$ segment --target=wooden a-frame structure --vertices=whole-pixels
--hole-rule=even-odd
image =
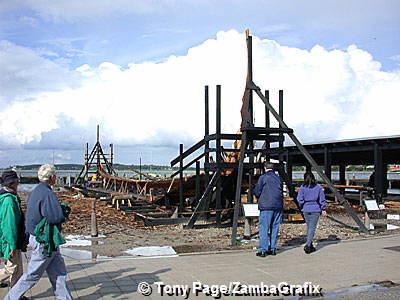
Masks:
[[[95,144],[89,155],[88,148],[88,143],[86,143],[85,148],[84,165],[81,171],[77,177],[77,178],[81,183],[86,177],[86,180],[94,174],[100,175],[99,171],[104,169],[103,164],[105,167],[105,171],[109,174],[113,175],[117,175],[113,167],[113,144],[110,144],[110,153],[108,154],[104,153],[100,142],[99,135],[99,125],[97,125],[97,139]]]
[[[245,91],[243,97],[242,112],[242,124],[239,132],[235,134],[227,134],[221,133],[221,86],[217,85],[216,96],[216,134],[209,134],[209,113],[208,86],[205,87],[205,135],[203,139],[185,151],[181,143],[180,148],[180,155],[171,161],[171,167],[179,163],[179,170],[171,176],[180,175],[180,208],[183,208],[183,171],[196,162],[196,173],[200,178],[200,159],[204,158],[204,166],[206,185],[204,192],[196,196],[198,202],[186,228],[193,228],[196,221],[209,208],[211,196],[214,192],[216,219],[217,226],[221,221],[221,205],[222,175],[227,170],[234,170],[237,175],[236,179],[231,245],[236,245],[238,219],[241,208],[241,199],[243,175],[248,174],[249,188],[247,194],[247,199],[251,204],[253,197],[251,188],[255,169],[263,170],[261,160],[269,160],[270,154],[278,154],[279,160],[275,167],[286,184],[291,197],[295,199],[295,192],[291,179],[285,169],[284,135],[288,135],[314,169],[334,194],[336,199],[346,210],[364,233],[369,231],[354,212],[348,203],[331,182],[297,138],[292,129],[287,126],[283,119],[283,91],[279,90],[279,114],[269,102],[269,91],[262,93],[260,88],[253,83],[252,64],[252,38],[246,30],[246,39],[248,54],[248,66]],[[253,96],[254,92],[265,104],[265,127],[255,127],[253,121]],[[233,140],[240,144],[240,149],[223,149],[221,140]],[[183,160],[204,146],[204,152],[184,166]],[[224,161],[223,157],[227,152],[235,153],[236,160],[232,162]],[[278,128],[270,128],[270,113],[280,123]],[[263,146],[258,149],[256,141],[264,141]],[[279,142],[279,147],[272,148],[269,144]],[[210,158],[210,152],[215,152],[215,161]],[[209,146],[211,141],[215,141],[215,148]],[[196,186],[200,186],[199,179],[196,179]]]
[[[270,130],[270,128],[266,128],[254,127],[253,120],[253,92],[263,101],[269,113],[271,113],[279,124],[279,128],[282,129],[281,136],[283,133],[287,134],[304,156],[312,167],[327,185],[328,188],[334,193],[336,201],[343,206],[359,227],[361,231],[368,233],[368,230],[355,213],[347,201],[343,196],[336,188],[331,181],[325,174],[295,135],[292,129],[290,129],[284,121],[282,116],[283,112],[278,113],[269,102],[269,98],[261,92],[261,89],[253,82],[252,69],[252,39],[247,29],[246,34],[246,38],[248,54],[248,72],[242,114],[242,135],[237,178],[233,220],[232,229],[231,242],[232,246],[236,245],[237,230],[238,218],[241,207],[241,187],[243,175],[243,170],[245,157],[248,156],[252,161],[253,143],[252,134]],[[292,182],[287,182],[291,195],[294,189],[290,186]],[[283,141],[279,141],[280,145],[278,148],[283,148]],[[265,159],[268,159],[268,153],[264,152]],[[279,170],[283,170],[280,166]],[[281,155],[280,160],[281,163]]]

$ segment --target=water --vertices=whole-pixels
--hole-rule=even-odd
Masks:
[[[346,178],[352,179],[355,178],[355,179],[368,180],[372,172],[370,171],[351,171],[346,173]],[[142,170],[142,173],[147,174],[156,175],[162,177],[168,177],[172,174],[176,172],[176,170]],[[61,177],[67,177],[69,176],[74,177],[79,176],[80,170],[57,170],[57,175]],[[139,175],[137,173],[131,170],[116,170],[118,176],[125,177],[135,177]],[[37,171],[33,170],[17,170],[18,175],[24,177],[37,177]],[[388,180],[396,179],[400,180],[400,172],[388,172]],[[302,179],[303,177],[304,171],[293,171],[293,179]],[[332,179],[337,180],[339,179],[339,171],[332,171]],[[195,174],[195,170],[185,170],[184,172],[185,176]]]
[[[37,184],[19,184],[18,188],[18,192],[30,192],[35,188]]]
[[[148,175],[146,174],[162,177],[168,177],[177,171],[175,170],[142,170],[142,173]],[[76,177],[80,174],[80,170],[57,170],[57,176],[62,177]],[[37,175],[37,171],[35,170],[16,170],[17,174],[21,177],[36,177]],[[116,170],[117,175],[121,177],[138,177],[139,175],[135,172],[131,170]],[[185,170],[184,172],[184,176],[187,176],[195,174],[195,170]]]

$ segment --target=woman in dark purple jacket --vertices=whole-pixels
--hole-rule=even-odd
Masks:
[[[321,213],[322,213],[323,217],[327,215],[326,210],[326,201],[324,192],[323,187],[316,183],[315,177],[312,172],[308,172],[304,174],[304,183],[300,188],[298,192],[297,200],[302,211],[307,225],[307,242],[304,248],[305,253],[310,254],[316,250],[312,243],[316,227]]]

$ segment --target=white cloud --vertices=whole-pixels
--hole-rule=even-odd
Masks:
[[[29,99],[36,99],[37,96],[44,91],[53,91],[62,90],[69,86],[76,86],[79,82],[80,75],[76,72],[72,72],[56,63],[40,56],[41,50],[38,53],[31,49],[17,45],[8,41],[0,40],[0,60],[1,64],[0,75],[0,85],[2,88],[0,94],[0,104],[3,108],[14,101],[21,101]]]
[[[397,62],[398,65],[400,65],[400,55],[395,55],[391,57],[390,58],[390,59],[396,62]]]
[[[21,16],[20,18],[19,16],[18,22],[26,25],[32,27],[38,27],[39,23],[39,21],[35,18],[27,16]]]
[[[222,114],[223,132],[235,133],[240,124],[240,110],[246,75],[246,53],[244,35],[235,31],[217,33],[217,37],[188,50],[185,56],[170,56],[162,62],[145,62],[124,67],[108,62],[95,66],[83,65],[74,72],[81,74],[80,87],[72,87],[65,83],[63,90],[49,90],[49,86],[35,86],[32,90],[19,89],[14,99],[30,99],[29,102],[4,103],[0,111],[0,140],[2,144],[9,145],[27,144],[60,145],[68,144],[70,148],[79,148],[86,140],[85,133],[94,131],[97,123],[101,124],[102,131],[114,144],[129,145],[177,146],[182,141],[187,146],[203,136],[204,120],[204,85],[210,85],[210,114],[213,131],[215,112],[215,84],[222,84]],[[398,134],[400,126],[395,117],[389,119],[390,111],[400,111],[400,74],[395,72],[383,72],[369,53],[353,45],[344,50],[329,50],[317,45],[309,51],[282,46],[274,41],[253,37],[254,81],[261,89],[270,89],[271,101],[276,108],[279,88],[284,90],[284,120],[304,142]],[[50,80],[60,71],[59,67],[40,57],[41,64],[35,65],[18,83],[25,87],[25,82],[31,83],[36,74]],[[261,125],[263,121],[264,109],[260,100],[255,97],[256,124]],[[9,56],[17,62],[25,52],[13,45],[20,50]],[[47,78],[42,65],[49,69]],[[15,79],[10,78],[10,84],[16,85]],[[40,58],[30,55],[33,61]]]

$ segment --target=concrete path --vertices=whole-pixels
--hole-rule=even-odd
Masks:
[[[323,288],[324,292],[334,291],[357,285],[363,286],[382,281],[390,281],[400,284],[400,235],[394,235],[387,237],[373,238],[365,240],[338,241],[334,243],[319,243],[318,251],[310,255],[305,255],[301,246],[278,251],[278,255],[264,258],[256,257],[254,252],[245,251],[216,254],[205,254],[183,255],[172,257],[137,259],[132,258],[98,259],[94,262],[90,259],[74,259],[70,257],[65,257],[68,271],[68,282],[75,298],[83,300],[96,299],[183,299],[183,295],[176,295],[183,292],[176,287],[174,296],[160,295],[162,284],[155,282],[162,282],[166,285],[162,290],[167,293],[173,289],[167,285],[182,285],[190,288],[189,299],[215,299],[203,293],[207,291],[207,286],[216,285],[236,286],[235,282],[248,285],[258,285],[260,288],[285,282],[292,285],[303,285],[306,281]],[[44,277],[39,282],[26,296],[36,299],[54,299],[48,279]],[[153,292],[148,296],[143,296],[139,291],[148,288],[143,282],[148,283]],[[249,299],[262,299],[271,298],[265,296],[245,296],[241,298]],[[0,292],[0,299],[7,293],[7,288],[2,288]],[[197,297],[193,292],[195,288],[201,290]],[[221,299],[233,298],[222,294]],[[282,295],[273,299],[284,299]]]

